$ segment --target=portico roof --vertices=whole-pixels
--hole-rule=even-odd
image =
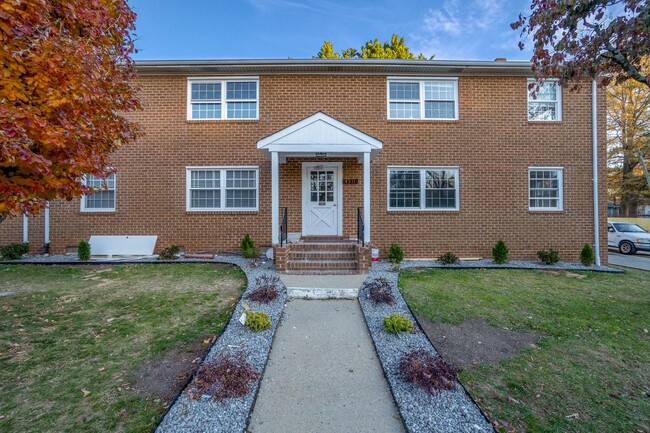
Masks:
[[[269,152],[278,152],[284,160],[288,156],[324,156],[332,154],[339,156],[354,156],[359,157],[364,153],[369,153],[373,158],[382,148],[382,142],[322,112],[318,112],[313,115],[297,122],[257,142],[257,149]]]

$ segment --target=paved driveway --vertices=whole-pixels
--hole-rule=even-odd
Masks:
[[[610,249],[608,258],[609,264],[650,271],[650,253],[644,252],[639,252],[635,255],[623,255]]]

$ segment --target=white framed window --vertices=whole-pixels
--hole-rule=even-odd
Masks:
[[[455,211],[459,210],[459,167],[388,167],[388,210],[428,210]]]
[[[387,82],[387,107],[388,119],[411,119],[434,120],[458,120],[458,80],[454,78],[437,78],[415,79],[389,78]]]
[[[97,191],[88,195],[81,196],[81,211],[88,212],[114,212],[116,208],[116,177],[114,173],[108,175],[105,179],[102,179],[93,175],[89,174],[85,176],[83,181],[86,186],[96,189]]]
[[[529,184],[528,188],[529,194],[529,210],[534,211],[563,211],[563,167],[529,167],[528,172]]]
[[[187,101],[187,120],[216,120],[239,119],[258,119],[259,111],[259,81],[257,77],[243,77],[230,79],[214,78],[188,78]]]
[[[258,211],[259,174],[258,167],[186,167],[186,211]]]
[[[557,80],[544,80],[534,97],[533,95],[536,88],[535,84],[532,89],[528,88],[528,121],[558,121],[562,120],[562,116],[561,109],[562,105],[561,98],[561,88]],[[535,83],[535,79],[527,79],[528,86]]]

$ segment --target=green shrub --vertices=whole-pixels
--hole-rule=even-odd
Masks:
[[[392,243],[389,252],[389,258],[392,263],[397,264],[401,263],[404,259],[404,255],[403,251],[399,245],[395,243]]]
[[[254,258],[259,257],[259,249],[255,247],[253,242],[249,235],[250,234],[245,234],[240,244],[241,248],[242,254],[245,258]]]
[[[245,325],[251,330],[256,332],[261,331],[267,329],[271,327],[271,322],[268,314],[262,312],[258,312],[250,311],[246,313],[246,320]]]
[[[503,241],[499,240],[495,245],[492,250],[492,255],[493,259],[496,264],[502,264],[507,263],[509,250]]]
[[[91,254],[91,247],[88,241],[81,240],[78,244],[77,252],[79,260],[86,261],[90,260]]]
[[[413,322],[407,318],[398,314],[394,313],[389,316],[384,318],[383,324],[386,331],[390,333],[397,334],[406,332],[410,332],[413,330],[414,326]]]
[[[180,247],[175,245],[171,245],[171,246],[162,250],[159,255],[159,260],[176,260],[177,256],[176,255],[180,253]]]
[[[0,250],[0,254],[4,260],[17,260],[21,258],[21,257],[29,252],[29,244],[25,243],[14,243],[3,246]]]
[[[590,244],[585,244],[580,254],[580,259],[581,263],[585,266],[590,266],[594,264],[595,260],[594,251]]]
[[[553,249],[549,249],[551,250],[540,250],[537,254],[539,258],[544,264],[551,265],[556,264],[560,259],[559,252]]]
[[[445,265],[449,265],[458,263],[459,259],[456,255],[451,252],[448,252],[440,256],[438,260]]]

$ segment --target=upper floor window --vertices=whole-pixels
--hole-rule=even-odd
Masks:
[[[388,79],[388,119],[438,119],[453,120],[458,119],[458,79],[436,79],[416,80]]]
[[[528,89],[528,121],[557,121],[561,120],[561,88],[556,80],[545,80],[540,86],[533,97],[537,85],[533,85],[532,89]],[[529,78],[528,85],[534,84],[535,80]]]
[[[188,120],[221,119],[258,119],[258,78],[218,79],[199,78],[195,79],[189,78],[188,83],[188,105],[187,116]]]
[[[529,210],[548,210],[552,211],[563,210],[563,168],[536,167],[529,167]]]
[[[438,167],[400,167],[388,169],[389,180],[388,185],[388,210],[459,210],[458,168]]]
[[[84,181],[86,186],[96,189],[97,191],[89,195],[82,196],[81,203],[81,211],[96,211],[100,212],[105,211],[115,211],[116,203],[115,193],[116,191],[115,175],[113,172],[104,179],[89,174],[85,176]]]
[[[187,211],[258,210],[258,167],[192,167],[187,169],[186,179],[187,185]]]

